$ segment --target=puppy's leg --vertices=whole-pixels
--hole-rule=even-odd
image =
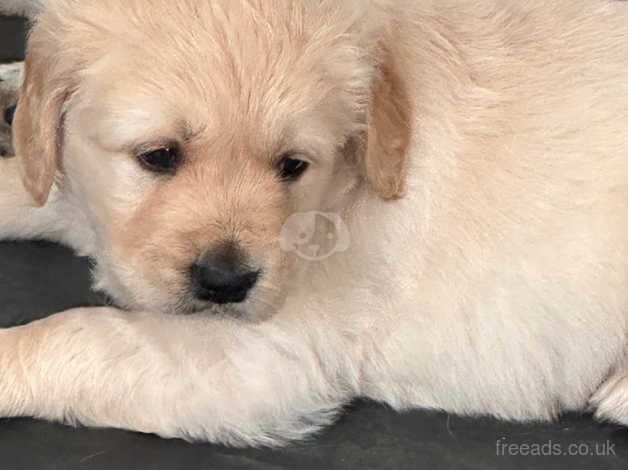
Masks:
[[[57,240],[61,237],[54,235],[61,232],[60,218],[56,216],[55,205],[53,200],[43,208],[34,208],[30,196],[23,187],[20,175],[18,158],[13,155],[13,148],[11,144],[11,125],[13,111],[18,99],[18,92],[22,81],[24,64],[19,62],[10,64],[0,64],[0,239],[52,238]]]
[[[625,425],[628,425],[628,355],[622,363],[600,387],[591,400],[591,404],[597,418],[611,421]]]
[[[0,158],[0,240],[6,239],[19,240],[38,238],[50,239],[54,241],[63,241],[64,226],[58,212],[54,197],[42,208],[34,208],[31,197],[22,185],[18,162],[18,158]]]
[[[0,0],[0,13],[4,14],[13,15],[13,14],[25,16],[29,18],[35,18],[41,11],[46,0]]]
[[[11,126],[13,114],[17,102],[19,89],[21,85],[23,75],[24,63],[22,62],[7,64],[0,64],[0,158],[8,158],[14,155],[13,149],[11,143]]]
[[[11,133],[12,111],[16,103],[23,69],[23,62],[13,64],[0,64],[0,238],[3,232],[2,227],[8,224],[9,220],[16,220],[23,214],[23,208],[27,206],[29,196],[23,188],[20,180],[18,163],[14,156],[11,141]]]
[[[348,351],[333,343],[333,334],[320,335],[314,342],[315,332],[294,320],[273,321],[263,324],[247,324],[234,320],[202,316],[177,317],[152,314],[125,313],[111,308],[73,310],[23,327],[0,330],[0,416],[29,416],[154,433],[166,437],[207,440],[233,445],[276,445],[286,440],[301,438],[330,421],[335,411],[350,395],[354,385],[340,382],[340,377],[356,376],[343,368],[337,354],[325,356],[324,351]]]

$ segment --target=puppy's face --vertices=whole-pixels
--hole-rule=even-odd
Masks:
[[[113,60],[106,62],[107,74],[93,73],[83,79],[80,90],[73,98],[66,119],[64,169],[80,199],[89,201],[89,210],[106,251],[99,254],[99,274],[107,289],[132,305],[163,309],[195,310],[216,306],[261,314],[272,309],[281,301],[283,278],[289,261],[287,252],[280,250],[279,235],[283,225],[293,211],[304,211],[332,204],[338,193],[355,182],[355,173],[342,154],[346,138],[354,131],[351,110],[334,91],[322,100],[319,87],[324,85],[323,71],[298,72],[295,64],[272,72],[258,83],[239,81],[233,72],[219,63],[198,64],[197,70],[171,62],[163,65],[143,54],[128,67]],[[262,68],[236,72],[246,78],[267,72]],[[276,89],[262,82],[273,80],[272,73],[278,73]]]
[[[337,11],[298,2],[276,2],[272,7],[231,1],[202,3],[165,1],[159,10],[143,10],[140,3],[128,7],[127,15],[138,15],[137,21],[123,19],[89,1],[82,15],[98,14],[109,31],[88,30],[88,37],[68,37],[82,58],[82,69],[70,80],[72,85],[59,100],[62,126],[61,153],[56,164],[63,174],[62,188],[76,199],[92,225],[96,240],[97,281],[116,299],[130,307],[179,312],[210,310],[236,312],[259,318],[273,313],[286,295],[285,281],[293,253],[282,250],[279,238],[283,226],[293,212],[336,208],[346,193],[368,179],[367,142],[369,118],[378,71],[356,32],[351,32]],[[17,155],[25,154],[25,183],[37,197],[42,170],[31,166],[26,146]],[[86,19],[74,12],[41,17],[39,31],[45,31],[46,21],[68,21],[67,29]],[[37,95],[26,77],[24,110]],[[27,111],[18,110],[18,123],[26,127]],[[41,46],[35,31],[30,50]],[[378,166],[377,178],[388,178]]]

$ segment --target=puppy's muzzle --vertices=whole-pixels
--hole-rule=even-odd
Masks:
[[[236,246],[230,244],[208,253],[191,267],[191,283],[195,297],[199,300],[216,304],[242,303],[246,300],[250,292],[257,282],[260,275],[260,271],[252,268],[244,262],[241,252]]]

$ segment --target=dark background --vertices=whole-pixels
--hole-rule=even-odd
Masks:
[[[202,469],[219,468],[270,469],[290,467],[319,469],[324,468],[427,468],[486,469],[490,468],[535,469],[628,469],[628,430],[614,425],[596,423],[588,416],[571,415],[554,424],[528,425],[505,423],[490,419],[472,419],[421,411],[398,414],[381,405],[359,401],[351,407],[337,424],[309,442],[297,444],[278,450],[237,450],[206,444],[195,444],[114,430],[74,429],[60,425],[29,420],[0,420],[0,470],[27,469],[65,470],[70,469]],[[74,257],[67,249],[44,243],[0,243],[0,326],[15,325],[68,308],[99,302],[98,296],[90,292],[88,261]],[[500,438],[502,443],[537,445],[560,444],[565,451],[571,444],[586,444],[592,453],[607,443],[614,446],[609,456],[497,456],[496,443]],[[0,62],[22,58],[26,23],[19,18],[0,18]]]

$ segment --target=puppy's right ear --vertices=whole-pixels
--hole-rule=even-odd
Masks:
[[[32,197],[37,206],[43,206],[47,200],[56,174],[60,167],[62,138],[63,134],[63,106],[73,87],[69,73],[63,73],[53,58],[54,54],[47,54],[49,47],[30,48],[26,60],[24,78],[13,123],[13,137],[15,152],[21,163],[23,184]]]

